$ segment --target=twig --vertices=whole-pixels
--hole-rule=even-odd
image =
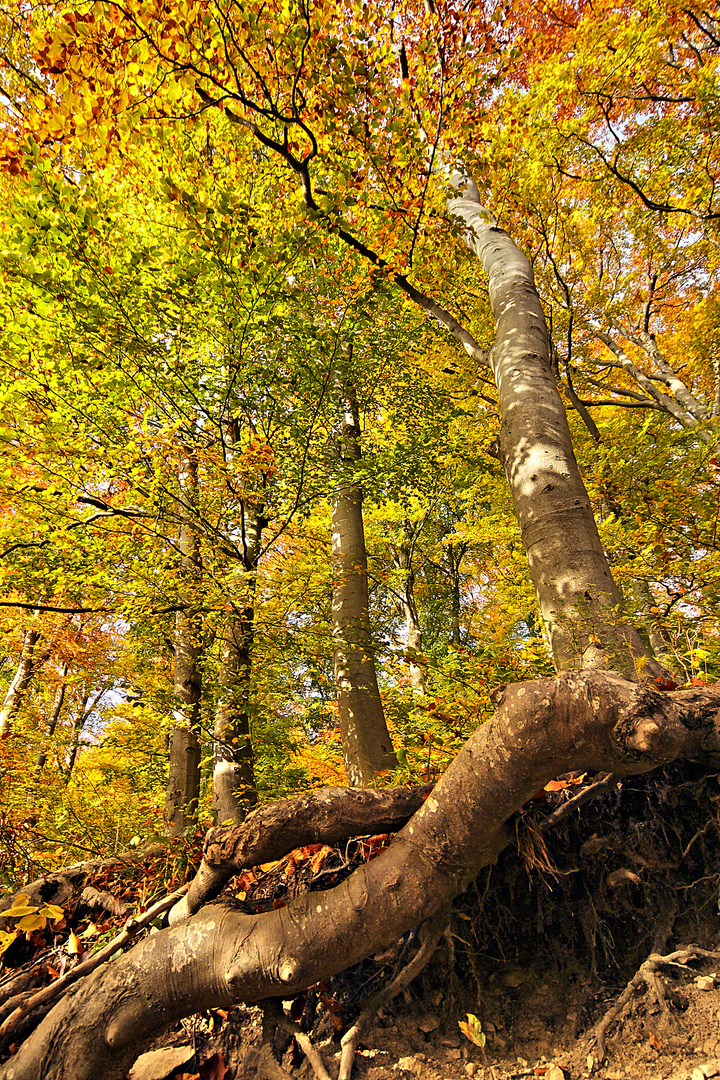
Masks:
[[[189,886],[185,885],[172,893],[164,897],[142,914],[127,921],[122,932],[102,949],[53,982],[24,1001],[19,1002],[15,1009],[0,1026],[0,1042],[6,1042],[26,1016],[37,1009],[50,1004],[62,995],[69,986],[97,968],[134,939],[140,931],[154,919],[168,910],[184,895]]]
[[[561,821],[587,802],[615,786],[620,778],[614,774],[608,772],[599,780],[591,784],[543,819],[540,825],[542,832],[555,826]]]

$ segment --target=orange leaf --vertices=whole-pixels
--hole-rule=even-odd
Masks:
[[[320,845],[317,850],[313,855],[310,861],[310,868],[313,874],[317,874],[328,857],[333,853],[333,849],[327,845]]]

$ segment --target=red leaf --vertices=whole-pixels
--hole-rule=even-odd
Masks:
[[[679,684],[671,679],[665,679],[660,676],[653,680],[653,682],[657,689],[663,691],[672,691],[678,688]]]

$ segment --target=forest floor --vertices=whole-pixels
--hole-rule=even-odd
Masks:
[[[483,1049],[469,1043],[460,1032],[456,1019],[439,1000],[437,1007],[432,1004],[432,993],[414,994],[386,1009],[365,1035],[354,1062],[353,1080],[511,1080],[541,1076],[548,1080],[577,1080],[591,1076],[603,1080],[699,1080],[720,1075],[720,975],[714,979],[712,964],[693,965],[670,1014],[665,1016],[657,1003],[641,993],[623,1020],[612,1029],[607,1045],[607,1061],[598,1068],[592,1058],[594,1046],[588,1032],[578,1028],[578,1021],[588,1008],[587,995],[568,994],[568,990],[536,970],[508,968],[482,1003],[483,1025],[488,1041]],[[132,1080],[252,1080],[257,1072],[263,1014],[259,1008],[239,1007],[217,1028],[212,1016],[191,1018],[157,1044],[166,1047],[185,1047],[190,1058],[168,1071],[173,1058],[143,1058],[130,1075]],[[308,1062],[290,1048],[284,1054],[284,1067],[299,1080],[313,1080],[314,1074]],[[337,1078],[341,1045],[322,1039],[324,1060],[331,1078]],[[601,1011],[618,997],[609,989],[592,1004]]]

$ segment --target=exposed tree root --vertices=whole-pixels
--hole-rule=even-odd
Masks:
[[[273,1043],[276,1031],[280,1030],[293,1037],[310,1064],[317,1080],[332,1080],[318,1049],[307,1034],[303,1033],[300,1028],[285,1017],[279,999],[270,999],[263,1003],[263,1027],[262,1042],[256,1080],[292,1080],[291,1076],[275,1059],[273,1052]]]
[[[162,845],[156,844],[122,853],[106,859],[91,860],[66,867],[59,871],[50,873],[22,887],[18,892],[28,897],[29,903],[40,906],[46,903],[52,903],[62,906],[79,890],[83,888],[90,876],[98,871],[141,863],[152,855],[165,856],[166,848]],[[14,896],[11,894],[0,898],[0,920],[2,920],[2,912],[12,906]],[[0,926],[6,926],[4,920]],[[113,898],[113,904],[118,902]]]
[[[420,930],[421,945],[414,957],[395,977],[386,987],[368,996],[356,1021],[343,1036],[341,1042],[341,1058],[338,1080],[349,1080],[358,1044],[363,1034],[373,1020],[380,1008],[389,1004],[420,973],[430,960],[441,937],[449,925],[450,913],[449,908],[444,908],[433,918],[424,923]]]
[[[432,789],[432,785],[383,789],[324,788],[296,798],[283,800],[258,808],[240,824],[211,829],[206,837],[202,862],[187,894],[170,913],[169,925],[177,923],[216,898],[231,877],[242,870],[282,857],[296,848],[313,843],[333,844],[351,837],[381,832],[395,832],[405,824],[420,807]]]
[[[543,820],[540,827],[543,831],[556,827],[559,823],[588,802],[616,786],[621,778],[612,773],[606,773],[593,783],[581,790],[578,794],[561,805]]]
[[[57,1000],[76,982],[96,969],[133,940],[143,928],[175,905],[187,891],[188,886],[184,886],[163,898],[140,915],[127,921],[122,931],[103,948],[49,985],[34,993],[26,991],[4,1002],[2,1008],[3,1021],[0,1025],[0,1050],[8,1045],[26,1017],[38,1009],[46,1008]]]
[[[5,1080],[119,1080],[160,1030],[199,1010],[288,997],[391,945],[406,931],[443,910],[507,844],[513,835],[506,823],[550,778],[578,769],[627,775],[641,773],[678,759],[702,762],[705,767],[720,763],[720,687],[711,686],[667,693],[633,683],[612,672],[584,671],[506,687],[496,697],[496,715],[470,738],[421,807],[380,856],[362,865],[336,887],[299,896],[285,907],[252,916],[223,905],[209,905],[183,922],[146,938],[122,957],[72,986],[0,1072]]]
[[[692,959],[705,959],[720,960],[720,953],[705,950],[695,945],[690,945],[667,955],[651,954],[638,970],[612,1008],[606,1012],[594,1029],[591,1036],[595,1042],[595,1051],[592,1055],[594,1072],[606,1061],[606,1037],[608,1030],[615,1021],[621,1018],[635,993],[644,984],[649,989],[669,1022],[675,1026],[677,1020],[670,1011],[666,986],[660,973],[670,971],[687,975],[694,972],[686,966]]]

